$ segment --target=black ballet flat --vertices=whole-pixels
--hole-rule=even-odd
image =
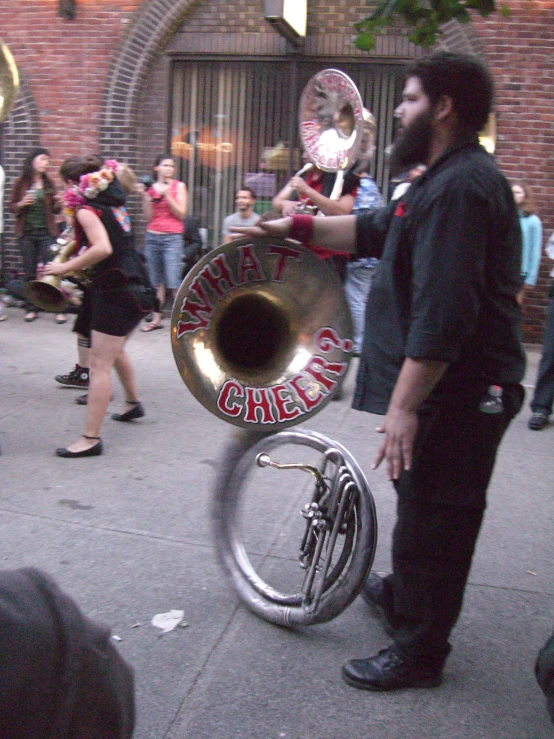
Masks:
[[[102,454],[103,448],[102,442],[100,437],[94,437],[83,435],[83,438],[91,440],[97,439],[98,441],[96,444],[89,448],[78,452],[73,452],[65,448],[59,448],[55,451],[57,456],[65,458],[74,458],[98,456]]]
[[[126,403],[133,406],[130,410],[122,414],[116,413],[112,414],[111,419],[122,422],[127,422],[144,417],[145,413],[144,408],[140,402],[125,401]]]

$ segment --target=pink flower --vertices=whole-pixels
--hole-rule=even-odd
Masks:
[[[109,160],[105,161],[103,166],[108,169],[114,172],[116,172],[119,167],[119,163],[115,160]]]
[[[77,187],[73,186],[73,187],[68,188],[64,194],[64,200],[66,207],[70,209],[75,210],[79,207],[84,204],[85,200],[84,196]]]

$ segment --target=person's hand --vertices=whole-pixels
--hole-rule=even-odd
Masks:
[[[376,429],[378,433],[383,433],[385,435],[371,469],[376,469],[385,458],[387,466],[387,476],[390,481],[399,479],[401,472],[411,468],[414,441],[418,427],[418,419],[416,411],[406,411],[390,407],[382,425]]]
[[[153,186],[154,191],[159,195],[163,197],[164,196],[165,196],[170,186],[166,183],[160,182],[156,182]]]
[[[262,237],[267,236],[275,236],[281,238],[286,238],[290,232],[291,218],[282,218],[276,220],[264,222],[256,226],[244,227],[246,226],[230,227],[230,231],[238,236]]]
[[[294,215],[297,202],[288,200],[283,203],[281,210],[283,216],[285,217],[289,216]]]
[[[516,299],[520,307],[522,308],[526,293],[528,289],[532,289],[530,285],[528,285],[524,284],[519,291],[516,296]]]
[[[35,193],[32,191],[27,191],[23,197],[19,202],[19,207],[22,208],[30,205],[34,202],[35,198]]]
[[[295,176],[290,180],[289,185],[292,189],[296,190],[299,194],[306,195],[310,189],[306,182],[303,178]]]
[[[63,263],[55,262],[49,262],[43,265],[39,271],[38,278],[45,276],[50,275],[56,275],[60,276],[65,274],[71,271],[71,259]]]
[[[134,186],[134,190],[143,196],[146,192],[146,186],[141,182],[137,182]]]

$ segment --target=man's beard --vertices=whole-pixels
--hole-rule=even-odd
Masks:
[[[393,175],[409,169],[418,164],[426,164],[430,153],[433,133],[432,122],[432,111],[426,111],[419,114],[394,142],[391,152],[390,163],[390,168]]]

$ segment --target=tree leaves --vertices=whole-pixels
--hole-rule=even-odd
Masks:
[[[400,19],[408,26],[409,32],[408,39],[417,45],[427,48],[433,45],[441,31],[441,26],[452,20],[456,20],[463,24],[471,21],[469,10],[475,11],[484,17],[497,10],[496,0],[378,0],[372,13],[355,24],[357,35],[353,41],[357,48],[364,51],[371,51],[375,45],[375,36]],[[509,9],[504,5],[498,9],[503,17],[509,16]]]

